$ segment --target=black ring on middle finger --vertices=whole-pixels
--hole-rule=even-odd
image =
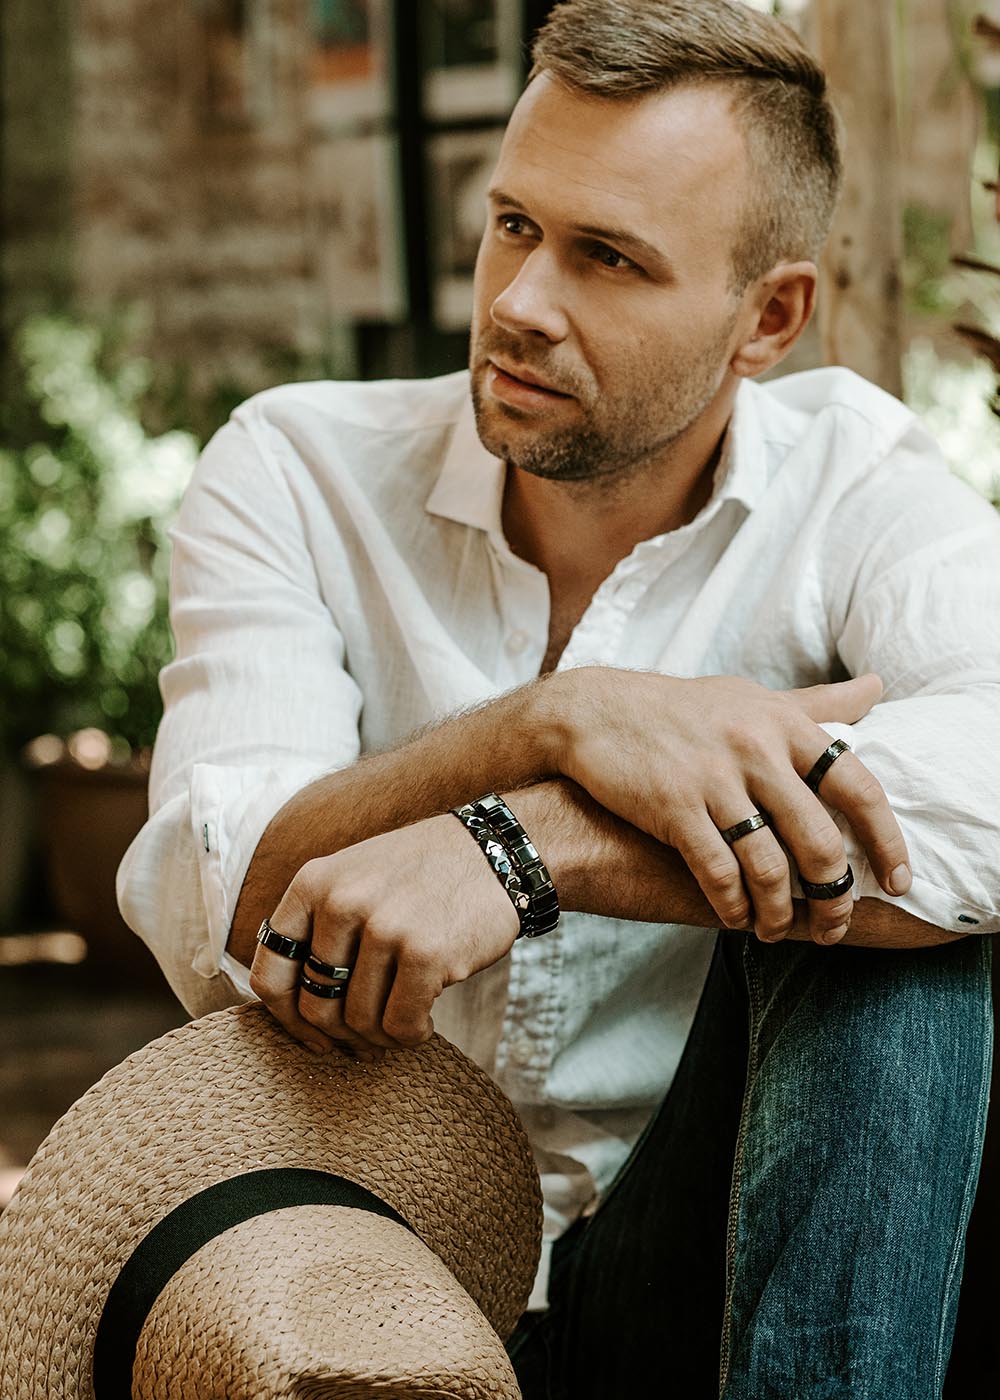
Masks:
[[[852,888],[854,881],[854,872],[849,863],[845,874],[834,881],[814,883],[807,880],[800,875],[800,884],[805,897],[812,900],[833,900]]]
[[[306,967],[312,971],[338,982],[347,982],[352,969],[348,966],[340,966],[326,963],[310,952],[306,959]]]
[[[757,830],[769,825],[767,817],[758,811],[748,818],[726,829],[720,829],[720,834],[725,843],[730,847],[737,841]]]
[[[347,985],[345,981],[335,982],[328,984],[316,982],[303,971],[300,977],[300,987],[314,996],[326,999],[337,999],[346,995]]]

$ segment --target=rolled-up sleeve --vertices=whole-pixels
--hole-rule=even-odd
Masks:
[[[994,510],[960,481],[946,473],[921,433],[914,433],[844,505],[827,560],[828,570],[837,568],[837,552],[852,550],[861,567],[842,569],[842,587],[831,587],[838,652],[849,674],[879,673],[885,686],[883,701],[858,723],[824,725],[832,737],[844,738],[881,782],[907,842],[914,877],[911,891],[893,902],[926,921],[957,934],[1000,932],[1000,862],[997,857],[1000,822],[1000,523]],[[848,823],[836,813],[856,875],[855,897],[891,898],[881,890]]]
[[[194,1015],[250,997],[246,971],[224,951],[235,905],[255,849],[269,821],[292,795],[321,774],[349,765],[358,757],[361,695],[346,669],[343,637],[319,589],[300,500],[269,437],[273,430],[255,414],[253,400],[208,444],[187,492],[173,536],[171,618],[178,652],[160,677],[165,709],[155,748],[150,785],[150,819],[123,859],[118,878],[118,898],[124,917],[155,955],[177,996]]]

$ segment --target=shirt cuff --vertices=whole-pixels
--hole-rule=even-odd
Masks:
[[[213,978],[221,969],[241,994],[250,997],[248,970],[225,950],[238,897],[254,853],[269,822],[291,797],[328,770],[314,765],[283,765],[281,769],[257,766],[234,769],[198,763],[191,772],[190,813],[209,939],[198,951],[191,966],[203,978]]]
[[[872,870],[866,854],[846,817],[834,809],[827,807],[843,838],[848,860],[854,872],[853,899],[876,898],[898,907],[930,924],[959,936],[972,933],[989,934],[1000,931],[1000,916],[997,911],[969,898],[967,892],[961,889],[961,859],[958,851],[950,864],[956,878],[955,887],[947,888],[920,873],[920,854],[928,845],[928,832],[911,824],[893,803],[891,775],[880,771],[877,775],[883,783],[890,805],[895,812],[915,867],[910,888],[903,896],[891,896],[883,890]],[[820,725],[832,740],[843,739],[864,763],[865,759],[865,740],[849,724],[830,722]],[[803,897],[797,874],[793,869],[793,895]],[[938,845],[945,838],[939,836]]]

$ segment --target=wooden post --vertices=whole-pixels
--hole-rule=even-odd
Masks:
[[[901,267],[902,249],[901,184],[893,53],[893,0],[815,0],[812,34],[818,56],[827,73],[833,99],[844,121],[846,174],[844,191],[822,266],[819,317],[824,362],[848,366],[897,396],[901,393],[902,306]]]

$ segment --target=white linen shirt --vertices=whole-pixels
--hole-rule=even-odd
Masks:
[[[546,576],[511,552],[501,526],[504,466],[478,443],[465,373],[428,381],[296,384],[264,392],[245,403],[205,449],[174,530],[173,611],[178,655],[161,676],[165,710],[152,765],[150,818],[121,865],[118,896],[126,919],[154,952],[182,1003],[197,1015],[250,997],[246,971],[224,951],[234,908],[252,854],[269,820],[298,788],[453,711],[534,679],[546,650],[550,604]],[[955,933],[1000,930],[1000,525],[993,510],[947,470],[934,444],[906,407],[845,370],[820,370],[759,386],[743,382],[709,502],[690,525],[640,543],[599,588],[558,664],[653,669],[680,676],[734,673],[780,689],[877,671],[885,683],[884,701],[855,726],[830,724],[882,781],[910,848],[914,879],[900,906]],[[489,1071],[518,1107],[538,1155],[550,1241],[606,1190],[674,1076],[712,954],[713,933],[699,928],[640,924],[566,912],[555,933],[515,943],[509,958],[441,995],[435,1025]],[[854,894],[884,898],[849,828],[840,820],[857,878]]]

